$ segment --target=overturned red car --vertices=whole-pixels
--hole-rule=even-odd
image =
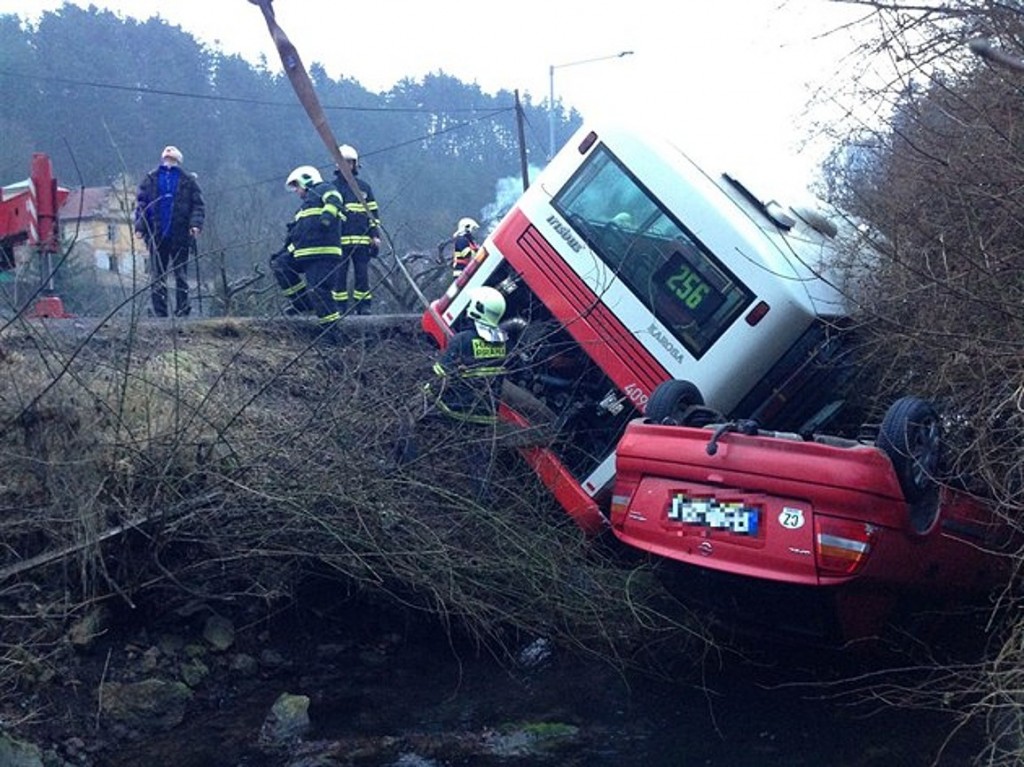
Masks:
[[[878,632],[900,603],[957,601],[981,597],[1008,581],[1009,558],[998,553],[1009,532],[981,499],[940,482],[941,424],[934,408],[924,400],[908,396],[891,405],[872,441],[761,431],[753,421],[716,421],[691,383],[670,380],[656,390],[644,416],[629,423],[616,451],[616,480],[611,507],[611,527],[619,542],[661,558],[672,589],[680,596],[726,614],[728,620],[740,620],[828,641],[864,638]]]

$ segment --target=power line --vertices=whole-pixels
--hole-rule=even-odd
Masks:
[[[506,113],[515,111],[515,107],[507,107],[494,110],[470,120],[466,120],[439,130],[434,131],[380,148],[361,152],[361,157],[367,158],[385,154],[403,147],[434,139],[445,134],[463,130],[477,123],[493,119]],[[231,189],[252,188],[274,183],[280,183],[280,175],[268,178],[256,179],[244,187],[232,186]],[[215,188],[207,191],[211,194],[221,194],[223,190]],[[330,169],[333,165],[316,166],[321,170]]]
[[[294,100],[287,101],[275,101],[207,94],[201,94],[181,91],[78,80],[52,76],[32,75],[0,70],[0,77],[56,83],[78,87],[89,87],[108,90],[123,91],[142,94],[211,101],[291,108],[295,106]],[[323,105],[325,110],[360,112],[403,113],[435,113],[439,110],[422,107],[360,107]],[[481,109],[463,108],[442,110],[447,113],[471,112],[478,113]],[[486,110],[491,116],[506,112],[510,108],[502,108],[495,110]]]

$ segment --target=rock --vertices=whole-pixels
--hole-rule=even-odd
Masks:
[[[182,651],[185,646],[185,641],[182,637],[175,634],[162,634],[159,638],[157,645],[163,654],[172,657]]]
[[[519,666],[525,669],[535,669],[545,664],[551,657],[553,650],[553,646],[550,640],[542,637],[535,640],[525,647],[521,649],[517,656],[517,662]]]
[[[327,643],[316,646],[316,657],[321,660],[336,660],[344,658],[352,651],[352,642],[346,643]]]
[[[185,683],[154,679],[148,679],[140,682],[127,684],[112,682],[104,684],[100,691],[101,711],[110,718],[130,728],[148,732],[169,730],[183,720],[187,705],[193,694]]]
[[[209,609],[204,602],[197,600],[193,600],[175,609],[175,614],[183,618],[189,618],[201,612],[203,612]]]
[[[205,657],[208,653],[208,647],[204,644],[194,642],[185,645],[182,649],[184,655],[188,658],[192,659]]]
[[[261,651],[259,661],[262,666],[269,668],[277,668],[285,665],[285,660],[282,655],[275,650],[271,649],[266,649]]]
[[[67,635],[71,644],[78,649],[87,649],[91,647],[97,637],[106,632],[109,621],[109,611],[104,607],[98,607],[90,611],[71,626]]]
[[[196,657],[182,664],[180,668],[180,674],[183,681],[191,688],[197,687],[210,673],[208,666]]]
[[[235,637],[234,624],[228,619],[214,614],[207,619],[204,626],[203,637],[216,651],[223,651],[231,647],[234,642]]]
[[[441,763],[429,758],[425,758],[416,754],[410,753],[402,753],[389,767],[440,767]]]
[[[151,647],[143,653],[141,667],[145,673],[150,673],[156,670],[159,665],[161,658],[161,652],[158,647]]]
[[[239,653],[232,656],[229,665],[230,670],[246,676],[254,675],[258,670],[258,662],[253,656],[243,653]]]
[[[0,732],[0,764],[4,767],[43,767],[42,753],[39,748],[31,744],[15,740]]]
[[[261,745],[280,745],[285,744],[296,739],[308,730],[310,726],[308,711],[310,700],[308,696],[282,693],[273,705],[260,730],[259,741]]]
[[[492,755],[505,758],[531,756],[547,752],[552,749],[564,746],[577,738],[580,730],[576,726],[554,722],[541,722],[537,723],[527,723],[517,726],[508,725],[500,732],[489,733],[483,740],[484,747]]]

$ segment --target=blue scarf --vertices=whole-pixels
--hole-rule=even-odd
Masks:
[[[158,172],[158,211],[161,235],[165,238],[170,234],[172,218],[173,203],[181,172],[177,166],[167,166],[161,165]]]

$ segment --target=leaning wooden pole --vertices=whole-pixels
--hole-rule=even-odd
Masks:
[[[525,144],[524,117],[522,106],[520,102],[518,88],[515,91],[515,111],[520,161],[523,192],[525,193],[529,187],[529,182],[528,161]]]
[[[285,71],[299,99],[334,161],[341,175],[358,200],[365,205],[365,198],[352,173],[348,162],[342,158],[337,141],[331,129],[307,71],[295,46],[277,23],[272,6],[272,0],[248,0],[260,8]],[[433,307],[415,282],[405,265],[392,248],[394,258],[402,273],[427,310],[435,315],[438,326],[445,329],[450,335],[451,331],[440,319]]]
[[[312,82],[295,46],[277,23],[272,6],[272,0],[250,0],[251,3],[258,5],[263,15],[285,71],[300,101],[329,152],[344,180],[360,202],[366,202],[362,192],[355,180],[348,163],[341,156],[339,145],[327,120],[326,115],[313,87]]]

